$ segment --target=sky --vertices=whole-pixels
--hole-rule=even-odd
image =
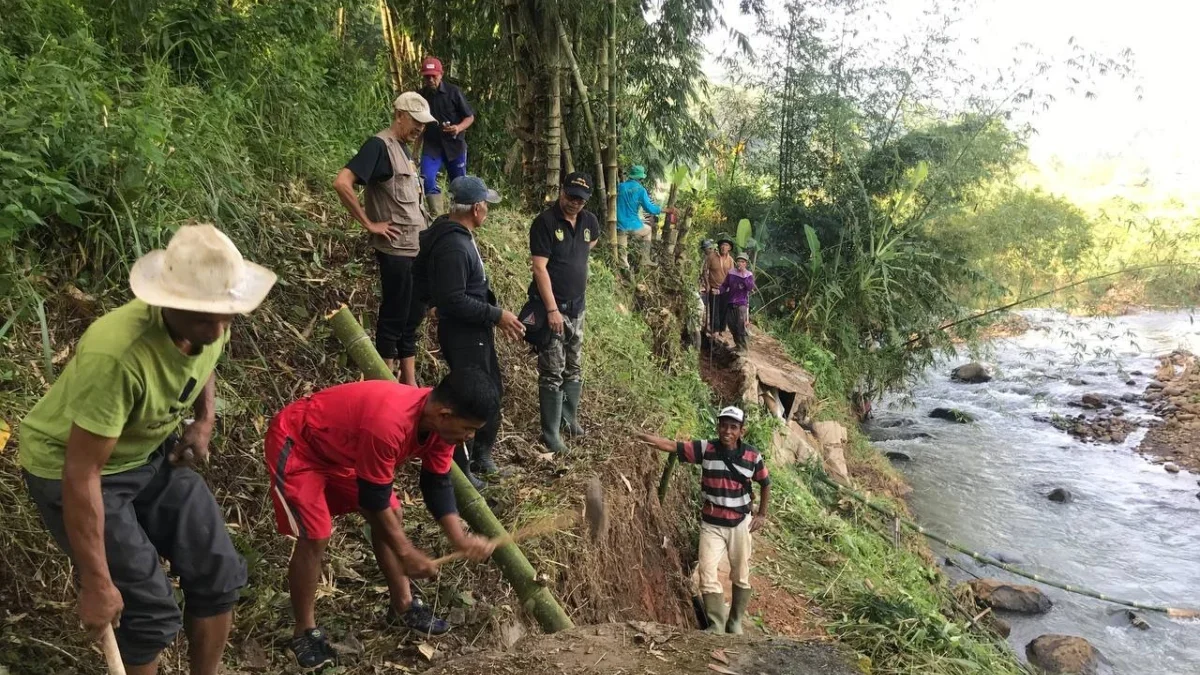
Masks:
[[[1047,167],[1052,158],[1069,165],[1087,165],[1097,157],[1114,156],[1130,167],[1146,166],[1156,186],[1168,192],[1200,194],[1200,105],[1200,88],[1195,55],[1196,27],[1200,25],[1200,3],[1184,0],[977,0],[964,4],[964,19],[953,29],[961,39],[965,64],[983,74],[1009,62],[1021,42],[1047,53],[1064,53],[1071,38],[1088,49],[1114,55],[1127,48],[1133,51],[1134,75],[1125,82],[1110,77],[1095,88],[1095,100],[1054,90],[1058,103],[1029,120],[1038,131],[1030,140],[1030,157],[1037,166]],[[932,0],[887,0],[889,34],[915,28],[916,15]],[[731,44],[726,33],[716,33],[707,39],[710,57],[706,68],[713,79],[721,79],[724,73],[713,57]],[[736,0],[723,0],[725,21],[748,35],[754,33],[754,21],[739,14]],[[768,7],[782,7],[784,0],[767,0]],[[756,49],[763,46],[765,38],[751,37]]]

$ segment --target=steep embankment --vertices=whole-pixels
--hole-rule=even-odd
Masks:
[[[822,464],[829,474],[893,497],[904,490],[881,456],[836,421],[848,419],[840,397],[817,399],[811,377],[794,365],[781,345],[758,335],[752,360],[719,355],[712,372],[723,372],[729,389],[716,397],[700,378],[695,358],[679,348],[680,315],[689,298],[677,276],[658,269],[627,284],[593,261],[585,343],[585,439],[573,443],[571,456],[550,457],[537,444],[535,359],[523,344],[500,345],[507,394],[497,456],[517,474],[485,493],[495,513],[510,529],[580,505],[583,481],[598,474],[605,487],[610,526],[602,541],[592,542],[575,530],[523,545],[532,563],[579,625],[612,623],[642,652],[612,660],[633,667],[642,658],[675,660],[678,672],[691,672],[717,642],[688,633],[695,623],[689,580],[696,540],[696,477],[678,470],[662,502],[656,496],[663,459],[631,438],[637,428],[687,436],[711,434],[713,410],[734,392],[752,409],[751,440],[768,451],[774,472],[774,520],[759,540],[754,567],[756,591],[747,653],[729,657],[767,673],[784,672],[796,645],[761,641],[762,635],[829,636],[841,641],[875,672],[965,673],[971,663],[990,672],[1007,672],[1010,661],[986,639],[967,632],[920,541],[899,538],[813,477]],[[345,302],[368,321],[374,308],[373,267],[359,233],[334,227],[318,201],[297,223],[264,222],[258,242],[242,242],[248,257],[281,271],[281,283],[261,310],[240,321],[221,371],[216,457],[206,473],[250,568],[251,582],[240,605],[228,660],[233,672],[281,672],[290,623],[284,574],[290,543],[274,532],[259,449],[266,422],[283,404],[312,390],[359,377],[329,333],[323,314]],[[581,672],[613,672],[606,658],[618,629],[580,629],[561,638],[529,636],[510,656],[474,655],[478,649],[505,649],[535,630],[494,566],[458,563],[447,567],[438,580],[420,585],[431,602],[457,625],[451,635],[431,641],[388,625],[384,617],[388,597],[359,520],[351,516],[339,524],[319,592],[318,614],[347,656],[346,673],[373,673],[390,663],[411,671],[458,656],[500,671],[524,657],[549,665],[574,652]],[[96,653],[76,626],[69,567],[44,534],[20,484],[14,442],[0,456],[0,586],[0,661],[14,673],[101,672]],[[128,299],[125,287],[77,288],[74,277],[50,271],[35,281],[47,301],[45,330],[31,310],[16,319],[0,361],[13,386],[0,391],[0,411],[15,424],[48,386],[47,367],[61,368],[88,322]],[[519,307],[528,281],[524,216],[496,212],[480,239],[495,290],[505,307]],[[434,553],[446,548],[420,503],[413,474],[406,471],[399,480],[411,536]],[[441,367],[428,325],[418,360],[421,381],[434,382]],[[657,621],[659,637],[639,638],[623,621]],[[165,657],[163,673],[184,673],[182,644]],[[812,658],[836,658],[817,650]]]

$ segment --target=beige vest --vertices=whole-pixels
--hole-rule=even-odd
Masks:
[[[400,142],[394,137],[389,128],[376,134],[386,145],[393,172],[392,178],[386,181],[367,185],[365,192],[365,211],[373,222],[390,222],[403,232],[394,242],[381,235],[370,234],[371,245],[377,250],[388,254],[409,257],[417,256],[419,246],[418,236],[428,225],[430,220],[424,204],[421,178],[416,164],[407,157]]]

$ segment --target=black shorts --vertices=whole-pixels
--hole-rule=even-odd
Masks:
[[[125,604],[116,634],[123,659],[132,666],[151,663],[162,649],[173,641],[181,626],[181,614],[171,584],[160,563],[160,556],[169,560],[171,573],[179,578],[188,615],[197,618],[213,617],[231,611],[247,581],[247,567],[228,535],[221,510],[201,476],[189,468],[171,466],[162,447],[142,467],[100,478],[105,517],[105,545],[110,575]],[[71,555],[62,512],[62,481],[39,478],[25,472],[25,482],[49,532],[64,551]]]

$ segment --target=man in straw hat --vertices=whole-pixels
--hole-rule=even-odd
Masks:
[[[761,528],[767,519],[770,490],[770,478],[761,454],[753,447],[743,442],[745,414],[739,407],[729,406],[721,410],[718,419],[718,438],[711,440],[688,440],[672,441],[645,433],[638,434],[640,440],[664,452],[676,453],[680,462],[702,465],[701,491],[704,503],[702,510],[698,568],[701,592],[710,632],[741,634],[743,617],[751,594],[750,580],[751,534]],[[723,586],[718,576],[719,563],[728,556],[732,586],[732,604],[726,615]],[[752,506],[752,481],[760,485],[760,501],[757,513],[750,517]]]
[[[192,675],[216,675],[231,626],[233,608],[247,579],[246,565],[230,541],[221,510],[203,479],[189,465],[207,462],[215,418],[215,367],[227,342],[234,315],[250,313],[262,302],[277,278],[270,270],[244,260],[234,244],[212,225],[188,225],[176,232],[166,250],[154,250],[134,263],[129,281],[136,299],[96,320],[84,333],[73,356],[53,386],[22,421],[20,455],[25,481],[47,529],[73,562],[79,575],[78,611],[84,625],[94,633],[115,624],[117,643],[129,674],[156,673],[159,652],[173,641],[182,624],[188,636]],[[186,601],[182,619],[171,582],[160,567],[159,556],[169,559]],[[195,419],[176,432],[190,410]]]
[[[418,166],[413,160],[409,148],[420,136],[426,125],[434,121],[427,101],[417,92],[404,92],[394,100],[391,125],[366,141],[357,153],[337,175],[333,185],[344,207],[370,234],[370,241],[378,261],[381,284],[381,300],[378,313],[375,344],[378,351],[394,372],[398,365],[400,381],[415,386],[416,328],[424,309],[412,303],[413,282],[412,265],[419,248],[419,235],[430,222],[422,198],[422,183]],[[360,205],[355,189],[355,185],[364,185],[365,207]]]
[[[735,265],[731,252],[735,243],[724,235],[717,240],[717,249],[707,248],[705,253],[703,285],[705,302],[708,308],[708,320],[707,332],[717,335],[726,329],[726,299],[720,290],[726,277]]]

